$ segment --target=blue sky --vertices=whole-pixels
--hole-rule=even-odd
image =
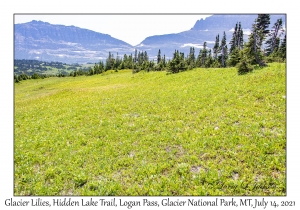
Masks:
[[[92,30],[98,32],[108,34],[115,38],[122,40],[132,45],[137,45],[143,41],[148,36],[182,32],[191,29],[197,21],[211,15],[19,15],[15,14],[14,19],[15,23],[22,23],[29,22],[33,20],[39,20],[53,24],[71,25]]]

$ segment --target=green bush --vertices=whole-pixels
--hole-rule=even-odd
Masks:
[[[240,75],[248,73],[252,71],[253,71],[253,66],[248,63],[246,59],[242,59],[237,65],[238,73]]]
[[[238,70],[238,74],[241,75],[248,73],[253,71],[253,65],[252,67],[251,62],[243,51],[240,51],[240,60],[236,66]]]

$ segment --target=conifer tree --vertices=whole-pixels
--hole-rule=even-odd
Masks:
[[[105,67],[103,61],[100,61],[98,66],[100,73],[103,73],[105,71]]]
[[[195,51],[194,47],[190,47],[190,52],[187,59],[187,64],[189,69],[193,69],[195,66]]]
[[[173,54],[173,58],[169,63],[168,67],[168,71],[172,73],[177,73],[181,71],[185,71],[186,69],[186,67],[184,59],[184,53],[178,52],[178,50],[175,50],[175,53]]]
[[[106,60],[106,64],[105,67],[106,65],[106,70],[109,70],[114,69],[115,59],[114,60],[114,56],[110,51],[108,57]]]
[[[279,50],[279,55],[284,59],[282,60],[286,60],[286,35],[285,35],[283,40],[280,46],[278,52]]]
[[[219,33],[216,37],[215,44],[213,48],[213,54],[215,61],[217,59],[219,51],[220,51],[219,40]]]
[[[137,55],[137,49],[135,49],[134,59],[133,61],[135,64],[138,60]]]
[[[241,22],[237,23],[236,24],[232,38],[230,42],[229,58],[228,62],[227,62],[229,66],[236,66],[236,65],[240,60],[239,56],[240,52],[239,51],[243,49],[243,44],[244,46],[243,39],[243,31],[241,26]]]
[[[178,73],[179,71],[179,66],[180,60],[178,50],[175,50],[174,54],[173,55],[173,59],[170,61],[169,66],[168,68],[171,73]]]
[[[237,34],[237,39],[238,37],[237,41],[237,45],[239,50],[243,49],[244,42],[243,37],[243,31],[241,26],[241,22],[239,22],[239,24]]]
[[[161,53],[160,49],[159,49],[157,57],[157,63],[158,65],[161,61]]]
[[[253,67],[250,64],[249,59],[248,61],[248,56],[245,54],[243,50],[241,50],[240,53],[240,61],[237,65],[238,73],[240,75],[248,73],[252,71],[253,71]]]
[[[40,79],[41,78],[40,75],[35,72],[34,72],[32,76],[31,75],[31,79]]]
[[[196,60],[196,67],[201,67],[201,61],[202,49],[200,49],[199,53]]]
[[[268,28],[270,23],[270,15],[268,14],[258,14],[258,18],[255,20],[255,24],[259,33],[262,33],[257,35],[262,36],[261,41],[263,41],[265,37],[269,32]]]
[[[138,65],[141,65],[141,60],[142,62],[140,50],[138,53],[137,60]]]
[[[230,48],[229,52],[232,53],[232,51],[236,48],[238,44],[237,45],[238,41],[238,24],[237,22],[232,36],[232,38],[230,42],[229,41],[230,47]]]
[[[205,65],[206,68],[210,68],[212,65],[213,63],[212,52],[210,48],[208,51],[208,56],[206,60]]]
[[[266,51],[266,55],[270,55],[271,54],[277,50],[278,50],[280,41],[280,37],[283,31],[282,23],[282,19],[278,19],[277,21],[272,28],[272,29],[268,36],[269,36],[269,38],[266,42],[267,46]]]
[[[126,67],[124,67],[130,69],[133,68],[133,58],[132,53],[128,58],[126,63]]]
[[[147,52],[145,50],[144,55],[144,61],[147,62],[149,61],[149,58]]]
[[[221,63],[222,67],[225,67],[226,65],[226,61],[228,57],[228,51],[226,41],[226,34],[224,30],[223,37],[221,43],[220,50],[221,48]]]
[[[235,48],[230,54],[230,56],[228,62],[227,62],[229,66],[233,66],[233,67],[237,65],[239,63],[240,59],[240,51],[242,51],[237,48]]]
[[[230,48],[229,52],[232,53],[237,47],[239,51],[240,50],[243,48],[243,32],[240,21],[239,23],[236,23],[236,24],[233,35],[232,34],[232,38],[230,42]]]
[[[249,57],[252,64],[259,64],[260,66],[264,66],[265,64],[262,60],[263,54],[261,48],[264,40],[266,36],[269,32],[268,27],[270,23],[270,15],[266,14],[259,14],[258,17],[252,27],[252,31],[249,37],[249,38],[246,49],[246,55]]]
[[[201,52],[201,66],[205,66],[205,64],[207,56],[206,42],[204,42],[202,51]]]
[[[189,56],[190,62],[194,64],[195,62],[195,51],[194,47],[192,47],[190,48],[190,52]]]
[[[15,74],[14,75],[14,79],[15,83],[19,83],[21,81],[17,78],[19,77]]]
[[[115,61],[114,59],[114,69],[118,69],[119,65],[122,63],[122,59],[120,57],[119,59],[118,51],[117,54]]]

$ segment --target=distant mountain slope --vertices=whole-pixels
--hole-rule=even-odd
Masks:
[[[252,25],[258,14],[244,15],[219,15],[213,15],[205,19],[197,20],[194,25],[190,30],[177,33],[161,35],[156,35],[145,38],[139,45],[133,46],[123,41],[114,38],[109,35],[100,33],[85,29],[73,26],[54,25],[49,23],[38,21],[34,21],[22,24],[15,24],[15,59],[36,59],[46,61],[55,61],[67,63],[78,63],[97,62],[101,59],[106,59],[109,51],[116,56],[117,52],[121,57],[125,54],[134,53],[135,48],[139,51],[146,51],[150,59],[155,59],[160,48],[162,55],[166,55],[167,58],[171,58],[176,48],[187,55],[191,47],[195,47],[197,56],[204,42],[207,42],[207,47],[212,48],[215,42],[215,38],[219,33],[221,41],[224,30],[226,34],[228,48],[231,39],[234,27],[237,22],[241,22],[244,33],[244,41],[246,41],[251,31]],[[282,18],[285,27],[286,19],[285,15],[275,14],[271,16],[270,29],[278,19]]]
[[[91,62],[98,61],[101,57],[106,58],[109,51],[122,53],[123,52],[134,51],[133,47],[129,44],[123,41],[114,38],[109,35],[100,33],[85,29],[73,26],[55,25],[40,21],[32,21],[32,22],[21,24],[15,24],[15,59],[37,59],[47,61],[58,61],[70,63],[77,62]]]
[[[190,30],[175,34],[157,35],[148,37],[144,40],[138,45],[136,47],[142,50],[148,50],[150,55],[154,52],[158,53],[158,49],[161,49],[162,54],[166,54],[166,56],[171,57],[175,48],[182,52],[188,53],[191,46],[198,48],[197,55],[203,44],[206,40],[208,47],[213,47],[215,40],[215,38],[219,33],[220,37],[220,42],[225,30],[227,41],[228,46],[232,36],[233,30],[237,22],[241,22],[242,27],[244,31],[244,41],[247,41],[249,35],[254,21],[257,17],[257,15],[224,15],[213,15],[205,19],[198,20],[195,24]],[[270,29],[278,19],[282,17],[283,21],[284,26],[286,21],[285,15],[271,15]]]

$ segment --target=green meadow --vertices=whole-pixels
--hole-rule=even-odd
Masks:
[[[274,63],[264,68],[259,68],[246,75],[238,75],[236,68],[209,69],[201,68],[175,74],[166,74],[166,72],[140,72],[133,75],[131,70],[123,70],[118,72],[108,71],[101,75],[28,80],[15,83],[14,92],[14,195],[112,195],[116,196],[127,195],[167,195],[171,196],[188,195],[286,195],[286,69],[285,64]]]

